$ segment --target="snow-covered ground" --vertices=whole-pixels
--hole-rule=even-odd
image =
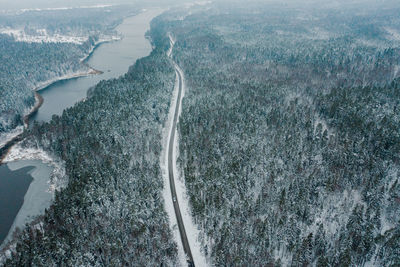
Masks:
[[[388,35],[388,39],[395,41],[400,41],[400,34],[397,30],[392,28],[387,27],[383,29],[387,30],[386,31]]]
[[[34,90],[35,91],[39,91],[46,88],[52,84],[58,81],[66,80],[76,78],[82,77],[94,74],[96,74],[96,71],[93,69],[89,69],[88,71],[76,72],[72,72],[68,74],[66,74],[62,76],[56,77],[40,83],[37,86]]]
[[[86,60],[93,52],[98,46],[104,43],[115,41],[123,40],[121,36],[101,36],[97,42],[92,46],[88,52],[84,57],[80,59],[80,62],[82,62]]]
[[[54,83],[62,80],[66,80],[91,75],[97,74],[99,72],[98,71],[94,69],[89,67],[89,71],[71,72],[66,74],[58,77],[55,77],[46,81],[37,84],[35,89],[33,90],[35,91],[39,91],[49,86]],[[104,43],[121,40],[121,36],[103,36],[97,41],[80,61],[81,63],[87,59],[96,48],[100,45]]]
[[[84,43],[88,40],[89,36],[78,36],[57,34],[49,34],[46,29],[37,29],[33,32],[26,33],[25,29],[15,29],[7,27],[8,28],[0,28],[0,34],[5,34],[13,37],[15,41],[19,42],[36,43],[71,43],[80,45]],[[114,36],[109,37],[105,36],[98,41],[96,45],[100,43],[107,42],[120,39],[120,37]]]
[[[1,244],[0,249],[7,245],[9,246],[3,255],[0,255],[0,265],[8,258],[10,257],[13,250],[15,250],[15,244],[7,244],[7,242],[11,241],[14,231],[18,228],[22,230],[26,224],[32,222],[38,215],[42,215],[51,204],[54,198],[55,191],[65,187],[68,181],[65,172],[65,164],[61,160],[51,156],[46,152],[38,148],[23,148],[20,144],[16,144],[11,150],[3,162],[8,164],[8,167],[12,170],[16,170],[28,166],[34,166],[35,168],[31,173],[33,180],[28,189],[24,197],[24,202],[15,219],[3,244]],[[40,223],[36,226],[40,228]]]
[[[67,181],[65,171],[65,165],[63,161],[59,159],[54,156],[50,155],[45,151],[39,148],[32,147],[26,148],[21,146],[21,144],[17,144],[11,148],[9,152],[3,161],[3,163],[9,163],[24,160],[39,160],[53,168],[49,181],[49,191],[53,193],[57,190],[59,190],[67,185]]]
[[[91,9],[102,8],[106,8],[114,6],[115,5],[109,4],[101,4],[97,5],[93,5],[75,6],[58,7],[42,8],[32,8],[12,9],[0,9],[0,14],[15,15],[20,15],[27,12],[32,12],[53,11],[61,11],[77,9]]]
[[[163,130],[163,138],[162,142],[163,148],[160,160],[164,184],[163,196],[166,210],[169,217],[170,227],[173,233],[174,239],[178,247],[178,255],[180,260],[181,266],[186,266],[187,264],[185,255],[181,241],[179,230],[173,204],[168,174],[168,155],[170,135],[178,98],[179,85],[177,76],[169,112],[168,120]],[[175,181],[177,196],[177,200],[179,203],[185,228],[193,257],[196,266],[208,266],[207,261],[201,248],[201,245],[199,241],[200,232],[198,228],[194,223],[191,215],[189,201],[182,173],[178,169],[176,165],[177,159],[179,155],[179,137],[177,132],[175,136],[174,159],[174,165],[173,163],[175,177],[179,177]],[[185,91],[183,71],[176,66],[182,77],[183,89],[182,96],[180,100],[181,102]],[[168,56],[171,56],[174,43],[171,38],[171,47],[168,52]],[[178,113],[181,114],[181,108]]]
[[[57,11],[62,10],[81,9],[85,9],[100,8],[104,8],[114,6],[110,4],[101,4],[99,5],[85,6],[67,7],[49,8],[37,8],[25,9],[21,9],[20,12],[25,12],[36,11],[40,12],[41,11]]]
[[[48,34],[46,29],[37,29],[35,34],[29,34],[24,31],[24,29],[1,28],[0,33],[8,35],[14,38],[14,40],[18,42],[39,43],[69,43],[82,44],[89,39],[85,36],[72,36],[57,34],[52,35]]]
[[[23,132],[23,126],[18,126],[18,127],[8,132],[2,133],[0,136],[0,148],[1,148],[14,138]]]

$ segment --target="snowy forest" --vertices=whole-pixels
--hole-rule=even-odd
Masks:
[[[137,8],[117,6],[106,9],[102,8],[71,9],[63,10],[25,11],[21,13],[0,14],[0,73],[0,135],[22,124],[23,118],[35,104],[34,91],[50,81],[79,73],[89,73],[89,67],[81,62],[100,41],[109,39],[117,34],[113,29],[123,18],[136,12]],[[98,21],[101,16],[101,22]]]
[[[400,99],[400,63],[399,6],[389,9],[372,6],[367,8],[349,6],[346,11],[327,8],[312,9],[297,7],[290,9],[281,4],[265,7],[247,5],[229,9],[223,6],[188,16],[181,22],[168,15],[157,25],[162,31],[175,33],[175,59],[185,72],[188,88],[184,101],[180,126],[180,165],[183,170],[195,221],[201,228],[204,250],[216,266],[305,266],[309,265],[324,266],[397,266],[400,262],[400,175],[399,171],[400,133],[399,103]]]
[[[170,46],[168,35],[176,40],[172,56],[185,74],[186,88],[179,124],[179,165],[187,188],[192,218],[199,228],[202,251],[211,266],[400,266],[400,69],[400,4],[369,4],[313,5],[253,2],[226,4],[217,2],[192,9],[173,9],[154,19],[149,34],[154,49],[150,56],[137,61],[123,77],[98,83],[87,98],[48,123],[34,125],[24,136],[23,147],[40,147],[65,161],[67,186],[56,193],[55,201],[45,214],[19,234],[15,250],[4,266],[174,266],[178,265],[178,250],[170,228],[162,194],[164,186],[160,166],[162,130],[167,120],[175,79],[173,64],[166,54]],[[69,49],[80,51],[78,46],[69,44]],[[29,98],[22,98],[29,106]],[[4,41],[13,42],[4,36]]]
[[[50,266],[66,264],[72,266],[126,266],[133,262],[137,266],[176,265],[176,246],[172,239],[161,195],[163,184],[160,174],[159,156],[161,149],[161,131],[166,119],[175,78],[172,66],[166,57],[169,41],[166,36],[158,39],[157,47],[150,56],[137,62],[126,75],[118,79],[101,82],[92,90],[88,99],[65,111],[63,115],[41,126],[36,124],[25,141],[26,146],[40,146],[60,157],[66,164],[68,187],[56,194],[54,205],[46,212],[39,230],[36,222],[21,234],[22,241],[17,244],[17,253],[5,266],[22,266],[32,264],[38,266]]]

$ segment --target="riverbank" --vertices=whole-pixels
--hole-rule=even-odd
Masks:
[[[103,72],[99,70],[92,68],[85,63],[80,62],[83,64],[84,64],[89,67],[89,70],[85,72],[78,72],[65,75],[49,80],[45,82],[44,82],[35,88],[34,91],[37,92],[45,89],[57,82],[84,77],[91,75],[95,75],[102,74]]]
[[[93,55],[83,62],[102,70],[107,70],[103,75],[71,80],[67,82],[61,82],[56,84],[51,88],[39,92],[45,99],[44,104],[39,111],[30,121],[32,123],[33,120],[42,121],[49,121],[45,116],[49,114],[59,114],[60,108],[65,109],[64,103],[77,96],[78,102],[84,94],[87,95],[87,89],[93,87],[102,79],[110,79],[124,75],[132,64],[138,59],[148,55],[151,51],[151,46],[146,39],[142,38],[149,27],[149,22],[154,16],[159,15],[152,12],[142,16],[134,17],[125,21],[123,25],[119,28],[124,34],[124,39],[120,42],[115,42],[102,46]],[[36,142],[18,142],[18,143],[12,147],[3,162],[14,164],[22,159],[30,159],[30,157],[40,158],[43,163],[46,155],[56,161],[60,160],[54,155],[44,151],[37,147]],[[50,188],[47,183],[46,185],[50,192],[57,191],[67,185],[68,179],[65,173],[65,162],[58,161],[62,164],[55,164],[60,168],[55,172],[60,172],[59,176],[50,179]],[[15,251],[16,241],[21,239],[14,234],[20,231],[10,230],[10,238],[11,242],[7,242],[0,253],[0,264]],[[36,219],[36,221],[28,223],[33,229],[42,230],[42,219]],[[28,198],[30,193],[27,193],[26,203],[37,202]],[[30,209],[21,208],[21,215]],[[47,108],[48,103],[54,103],[54,107]],[[16,223],[20,220],[16,217]],[[46,114],[41,117],[41,113]],[[25,138],[26,134],[21,135]],[[70,106],[72,104],[66,103]]]
[[[81,59],[80,63],[88,67],[89,70],[85,72],[78,72],[61,76],[53,79],[51,79],[39,84],[36,88],[33,89],[35,97],[35,104],[33,108],[24,116],[23,121],[23,127],[17,127],[9,132],[1,136],[2,140],[0,140],[0,166],[12,146],[21,141],[21,137],[25,129],[29,128],[29,121],[32,117],[39,109],[42,105],[44,101],[43,97],[38,93],[38,92],[47,88],[57,82],[84,77],[91,75],[99,75],[104,73],[99,70],[92,68],[84,61],[89,58],[96,48],[105,43],[117,40],[116,37],[113,37],[109,40],[104,40],[95,44],[85,57]]]
[[[16,135],[12,135],[9,141],[3,141],[4,145],[0,147],[0,166],[3,162],[3,161],[12,147],[14,145],[22,140],[22,136],[24,132],[24,130],[28,128],[29,126],[29,120],[38,110],[43,103],[43,98],[39,93],[35,92],[34,91],[35,97],[35,104],[33,108],[29,111],[29,113],[24,116],[23,120],[24,126],[25,127],[20,130],[22,131],[17,132]]]
[[[55,192],[60,190],[66,186],[68,179],[65,168],[65,163],[58,157],[50,154],[42,149],[35,147],[25,147],[18,143],[10,148],[9,152],[3,161],[13,171],[29,166],[36,167],[31,173],[33,180],[28,189],[24,197],[24,201],[12,225],[6,238],[0,245],[0,251],[4,251],[9,249],[14,246],[20,232],[16,229],[23,230],[26,224],[35,225],[34,217],[43,215],[45,209],[49,207],[54,197]]]
[[[48,81],[44,84],[34,89],[35,100],[35,104],[33,108],[24,116],[23,121],[23,127],[18,127],[16,128],[8,134],[6,134],[0,145],[0,165],[2,164],[4,159],[7,155],[9,151],[14,145],[22,140],[22,136],[24,132],[29,126],[29,120],[32,118],[42,105],[44,101],[43,97],[37,92],[48,87],[57,82],[76,78],[83,77],[90,75],[96,75],[104,73],[91,67],[88,72],[78,73],[62,76],[58,78]]]
[[[108,39],[104,38],[96,42],[95,43],[91,48],[87,54],[87,55],[80,59],[80,63],[84,63],[85,65],[85,61],[87,61],[98,47],[103,44],[111,42],[118,41],[122,40],[122,37],[118,36],[112,36]],[[119,27],[117,26],[121,24],[119,24],[114,28]]]
[[[34,92],[35,98],[35,104],[33,108],[31,110],[27,115],[25,115],[23,120],[25,129],[27,129],[29,126],[29,119],[36,113],[43,103],[44,101],[43,97],[38,93],[36,92]]]

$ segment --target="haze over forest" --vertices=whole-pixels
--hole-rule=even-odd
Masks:
[[[393,0],[179,1],[78,0],[0,1],[0,161],[7,166],[4,172],[17,175],[10,165],[28,160],[37,160],[53,170],[43,178],[52,201],[32,216],[27,216],[25,200],[13,224],[5,225],[8,234],[0,248],[0,265],[9,266],[319,266],[400,266],[400,2]],[[46,111],[48,120],[34,119],[50,100],[57,107],[75,88],[82,93],[61,112]],[[107,61],[122,65],[132,58],[122,74],[106,77],[115,71]],[[128,53],[136,50],[141,57],[133,59]],[[32,195],[32,185],[24,196]],[[26,223],[15,226],[23,217]],[[59,97],[48,98],[52,91]]]

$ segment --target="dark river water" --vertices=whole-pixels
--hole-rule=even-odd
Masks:
[[[38,92],[44,97],[44,103],[32,120],[43,122],[50,121],[53,115],[61,115],[64,109],[72,106],[86,97],[87,90],[102,80],[119,77],[127,72],[129,67],[134,64],[136,60],[150,54],[152,48],[145,36],[146,31],[150,28],[150,21],[156,16],[160,14],[162,10],[148,10],[133,17],[127,18],[115,29],[124,36],[122,40],[101,44],[86,61],[92,67],[105,73],[98,75],[94,75],[57,82]],[[43,213],[45,209],[51,204],[53,193],[49,191],[49,180],[52,169],[49,165],[37,160],[13,162],[0,166],[0,244],[5,240],[9,240],[12,233],[17,227],[21,228],[35,216]]]
[[[30,185],[33,179],[29,173],[35,167],[25,167],[18,170],[13,171],[9,169],[7,165],[0,165],[0,173],[2,174],[0,177],[0,216],[1,220],[0,227],[0,241],[5,239],[11,226],[12,226],[14,220],[24,201],[24,196]]]

